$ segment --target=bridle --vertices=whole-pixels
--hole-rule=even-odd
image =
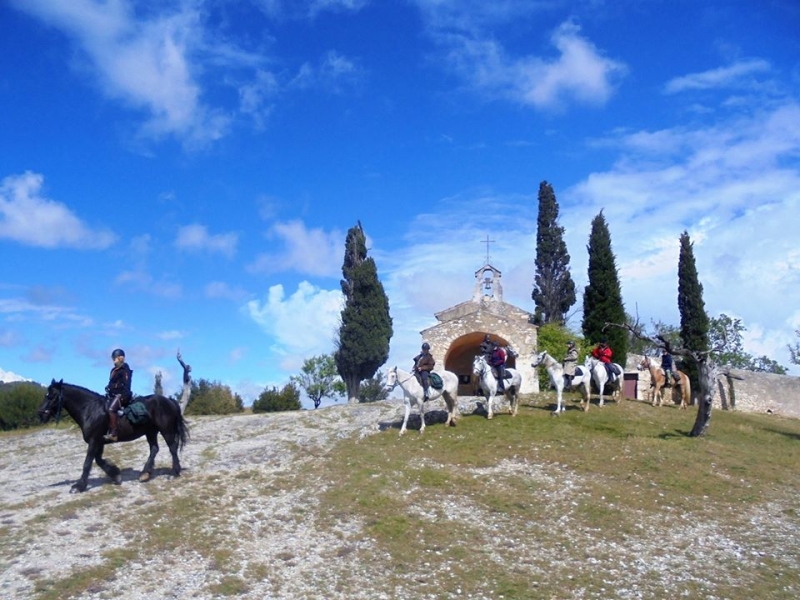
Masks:
[[[403,384],[415,377],[414,373],[412,373],[404,380],[400,381],[397,375],[397,366],[389,372],[394,373],[395,381],[390,385],[385,386],[386,391],[393,391],[396,386],[399,385],[402,387],[402,383]]]
[[[482,377],[489,371],[489,366],[484,357],[481,356],[476,357],[476,361],[480,363],[480,369],[475,373]]]
[[[59,387],[57,400],[55,401],[56,407],[53,417],[57,424],[59,423],[64,400],[63,391],[63,387]],[[49,390],[46,394],[46,399],[49,401],[47,407],[43,410],[39,413],[44,416],[49,416],[51,413],[51,408],[54,402],[50,396],[51,392]]]
[[[532,366],[539,366],[543,364],[546,356],[549,356],[547,351],[545,350],[543,351],[537,355],[538,357],[536,360],[535,364]]]

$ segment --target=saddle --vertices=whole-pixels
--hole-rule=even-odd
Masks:
[[[491,370],[492,374],[496,380],[499,380],[498,372],[496,367],[491,367]],[[506,380],[511,379],[511,374],[508,373],[507,368],[504,374],[503,380]]]
[[[150,418],[144,402],[140,401],[134,401],[120,411],[120,416],[126,418],[131,425],[138,425],[146,422]]]
[[[429,374],[429,378],[430,386],[437,390],[443,389],[443,381],[440,375],[432,371]]]

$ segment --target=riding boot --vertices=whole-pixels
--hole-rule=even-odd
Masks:
[[[568,375],[564,375],[564,380],[565,384],[564,389],[569,390],[571,389],[572,385],[573,376]]]
[[[425,387],[427,388],[424,388],[424,396],[423,401],[425,402],[429,401],[429,388]]]
[[[104,436],[104,440],[108,442],[114,442],[118,441],[118,420],[119,418],[115,410],[109,411],[109,416],[110,426],[109,433]]]

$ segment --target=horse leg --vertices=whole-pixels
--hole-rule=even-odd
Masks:
[[[144,482],[148,481],[151,477],[154,464],[155,458],[159,450],[159,447],[157,441],[157,432],[154,431],[147,434],[146,437],[149,445],[150,451],[148,458],[140,474],[139,481]]]
[[[403,435],[406,431],[407,427],[407,424],[410,412],[410,403],[407,397],[404,401],[404,405],[405,411],[403,422],[400,431],[399,435]]]
[[[486,405],[487,413],[487,419],[493,419],[494,414],[493,413],[493,409],[492,404],[494,397],[496,393],[496,387],[494,388],[489,387],[486,394],[487,407]]]
[[[425,421],[425,410],[424,401],[420,400],[418,403],[419,405],[420,417],[421,423],[419,433],[421,435],[423,434],[426,426]]]
[[[443,393],[444,398],[448,409],[448,415],[446,425],[454,427],[456,426],[456,399],[448,393]]]
[[[86,490],[88,481],[88,476],[93,462],[98,454],[98,448],[99,444],[93,440],[88,444],[87,453],[84,462],[81,477],[71,488],[71,492],[82,492]]]
[[[563,383],[560,387],[555,380],[553,382],[556,387],[557,397],[557,404],[554,412],[555,416],[564,411],[563,402]]]
[[[121,473],[119,468],[103,458],[104,445],[100,445],[95,456],[95,462],[113,481],[117,485],[121,484]]]
[[[170,474],[173,477],[179,477],[181,473],[182,469],[179,458],[179,444],[178,437],[173,434],[165,434],[163,431],[161,434],[169,449],[172,459],[172,470]],[[156,443],[156,452],[158,448]],[[140,482],[142,479],[140,475]]]

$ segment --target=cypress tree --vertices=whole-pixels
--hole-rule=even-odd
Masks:
[[[388,298],[378,277],[375,262],[371,257],[367,257],[366,238],[360,222],[347,233],[342,271],[341,289],[345,297],[345,306],[341,314],[341,322],[335,356],[337,370],[346,386],[348,402],[355,403],[359,402],[360,381],[373,377],[376,372],[388,359],[389,343],[393,333]]]
[[[606,220],[602,211],[592,220],[591,231],[587,248],[589,257],[588,266],[588,284],[584,289],[582,330],[586,341],[593,346],[605,337],[613,351],[613,361],[625,366],[627,355],[628,340],[626,332],[622,328],[614,327],[604,330],[606,323],[622,324],[626,322],[626,315],[622,299],[615,258],[612,251],[610,234]]]
[[[546,180],[540,183],[538,199],[539,205],[538,211],[536,269],[535,281],[532,296],[535,303],[535,317],[538,324],[552,323],[562,325],[566,322],[566,314],[576,301],[575,285],[570,275],[569,266],[570,257],[563,239],[564,229],[558,225],[559,207],[552,187]]]
[[[699,280],[693,252],[693,244],[685,230],[680,237],[680,250],[678,272],[678,305],[680,316],[680,337],[684,348],[696,352],[707,352],[709,348],[709,334],[710,322],[705,310],[703,296],[703,287]],[[686,366],[686,372],[690,379],[693,389],[699,389],[698,366],[696,361],[690,360]]]

